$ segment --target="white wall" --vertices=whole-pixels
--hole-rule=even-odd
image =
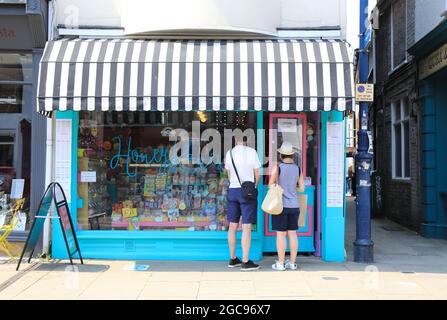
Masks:
[[[162,0],[56,0],[56,24],[75,27],[79,26],[94,26],[123,27],[126,35],[166,30],[187,29],[198,30],[202,29],[250,31],[268,34],[276,34],[278,28],[312,28],[342,26],[342,37],[346,38],[346,2],[358,0],[318,0],[314,1],[304,0]]]
[[[347,0],[348,4],[347,9],[346,36],[346,40],[350,43],[353,49],[358,48],[359,46],[359,7],[360,9],[359,1],[355,0]]]
[[[125,1],[125,4],[132,1],[118,0],[53,0],[55,9],[55,25],[64,25],[75,28],[79,26],[94,26],[117,27],[121,27],[121,1]]]
[[[126,1],[122,8],[122,24],[125,29],[125,34],[132,34],[142,32],[174,29],[244,29],[257,30],[260,32],[270,33],[275,32],[280,22],[280,8],[275,1],[267,0],[193,0],[186,1],[182,0],[167,0],[163,1],[155,0],[132,0]]]
[[[340,26],[345,30],[346,22],[346,0],[318,0],[314,1],[306,0],[281,0],[281,20],[279,28],[296,28],[335,27]]]
[[[416,0],[416,10],[415,33],[415,41],[418,41],[422,38],[439,24],[442,20],[441,14],[447,10],[447,0]]]

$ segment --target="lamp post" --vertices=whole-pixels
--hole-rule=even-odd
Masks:
[[[359,102],[359,116],[360,124],[358,132],[358,151],[355,159],[356,187],[357,191],[356,206],[356,239],[354,242],[354,262],[366,263],[373,262],[373,248],[374,244],[371,238],[371,172],[372,154],[368,153],[369,145],[369,140],[367,132],[368,128],[368,102]],[[366,34],[368,30],[368,0],[360,0],[360,39],[359,62],[359,83],[367,83],[368,79],[368,54],[366,50]]]

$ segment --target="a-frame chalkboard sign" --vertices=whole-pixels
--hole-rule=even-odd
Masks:
[[[47,188],[41,200],[30,231],[28,235],[27,239],[19,260],[16,270],[18,270],[25,254],[29,255],[28,263],[30,263],[32,257],[36,246],[41,236],[46,217],[59,220],[70,261],[73,266],[73,258],[76,253],[78,254],[81,264],[83,264],[83,260],[81,254],[79,246],[71,218],[69,208],[65,194],[60,184],[56,182],[52,182]],[[57,216],[49,216],[50,210],[53,203],[57,212]]]

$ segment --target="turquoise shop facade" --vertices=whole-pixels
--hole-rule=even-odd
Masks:
[[[140,41],[125,39],[99,41],[101,40],[56,40],[48,43],[41,62],[38,96],[38,112],[51,112],[53,126],[54,160],[51,168],[47,168],[69,195],[68,200],[73,221],[77,222],[78,212],[86,205],[78,192],[79,183],[78,153],[79,143],[80,111],[122,112],[143,111],[158,113],[174,111],[197,112],[247,112],[255,115],[257,132],[271,129],[271,117],[304,119],[302,130],[303,146],[306,145],[309,119],[315,124],[312,128],[317,139],[313,164],[319,173],[306,187],[307,205],[305,224],[299,231],[299,251],[320,257],[325,261],[341,262],[345,260],[345,219],[346,215],[345,190],[346,163],[345,158],[345,112],[353,108],[352,61],[349,57],[346,43],[342,41],[310,40],[255,40],[253,45],[249,40],[184,40],[176,42],[161,40]],[[76,232],[83,257],[96,259],[155,260],[228,260],[227,231],[91,230],[77,228]],[[265,181],[259,187],[257,225],[252,234],[251,259],[258,261],[266,254],[276,252],[275,235],[271,228],[270,217],[260,210],[261,204],[268,188]],[[55,223],[52,230],[52,257],[67,258],[62,232]],[[191,93],[177,93],[187,75],[174,77],[173,69],[179,67],[182,75],[182,63],[191,66]],[[241,54],[233,56],[227,53],[226,61],[212,54],[213,49],[230,43]],[[265,134],[256,135],[258,155],[267,155],[271,144]],[[179,58],[183,59],[182,51],[190,46],[194,48],[193,60],[177,61],[170,48],[179,44]],[[223,88],[212,84],[212,80],[238,88],[231,93],[213,92]],[[140,64],[146,70],[148,64],[152,73],[151,84],[147,84],[148,79],[139,75]],[[230,79],[221,80],[225,73],[212,77],[217,68],[235,71]],[[114,84],[104,93],[93,95],[98,88],[104,90],[104,79]],[[154,53],[144,55],[145,46],[155,46]],[[238,233],[237,254],[241,254],[240,241],[241,233]],[[256,49],[260,50],[259,57],[249,58]],[[180,86],[168,87],[179,80]],[[161,52],[166,55],[166,59],[157,56]],[[237,105],[232,101],[235,97],[240,100]],[[182,97],[192,101],[179,102]],[[239,84],[248,80],[246,87]],[[133,52],[137,47],[141,54]],[[174,109],[173,99],[178,103]],[[242,104],[246,98],[249,104]],[[249,51],[243,55],[244,48]],[[263,168],[261,174],[267,174]]]
[[[422,215],[421,232],[425,237],[447,239],[447,124],[447,21],[446,19],[409,49],[409,53],[416,57],[418,61],[418,87],[422,118],[420,122],[422,178]]]
[[[192,232],[178,231],[136,231],[114,230],[77,230],[77,235],[83,258],[127,260],[226,260],[228,256],[227,231],[196,231]],[[320,112],[321,122],[321,154],[320,158],[321,172],[321,186],[306,186],[304,193],[308,196],[308,217],[306,225],[298,230],[299,238],[299,252],[320,256],[324,261],[333,262],[340,262],[345,260],[345,237],[346,203],[340,208],[327,207],[327,194],[323,190],[327,190],[327,176],[326,171],[328,158],[326,129],[328,123],[342,123],[345,129],[345,120],[343,112],[336,111]],[[257,225],[256,231],[252,231],[252,242],[250,258],[259,261],[265,253],[271,253],[276,251],[276,239],[271,228],[270,216],[266,215],[260,208],[263,199],[267,192],[268,187],[261,183],[259,187]],[[77,221],[77,210],[84,205],[82,199],[78,197],[78,172],[77,163],[78,113],[73,111],[58,112],[54,113],[56,123],[59,119],[72,121],[72,143],[70,147],[72,156],[71,169],[70,211],[73,222]],[[61,259],[67,258],[65,245],[60,228],[57,224],[53,224],[52,233],[52,256]],[[257,121],[258,129],[263,129],[263,112],[257,112]],[[241,256],[240,238],[242,233],[238,232],[237,241],[237,254]],[[263,136],[258,136],[258,145],[262,146]],[[258,153],[263,154],[264,150],[259,148]],[[344,182],[339,188],[345,190]],[[263,168],[260,175],[264,174]],[[318,187],[320,193],[316,192]]]

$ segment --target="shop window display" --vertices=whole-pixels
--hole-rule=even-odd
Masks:
[[[78,229],[103,230],[159,230],[182,231],[219,231],[227,229],[226,212],[226,197],[228,186],[228,181],[222,161],[224,157],[223,129],[256,128],[256,113],[232,112],[79,112],[78,152],[78,196],[82,201],[82,208],[78,209],[77,220]],[[183,129],[191,135],[193,121],[199,121],[201,133],[210,128],[218,130],[222,137],[220,159],[212,163],[192,162],[191,142],[187,147],[190,152],[189,161],[170,161],[169,154],[171,149],[176,142],[169,140],[169,133],[174,129]],[[201,149],[207,142],[201,141]]]

